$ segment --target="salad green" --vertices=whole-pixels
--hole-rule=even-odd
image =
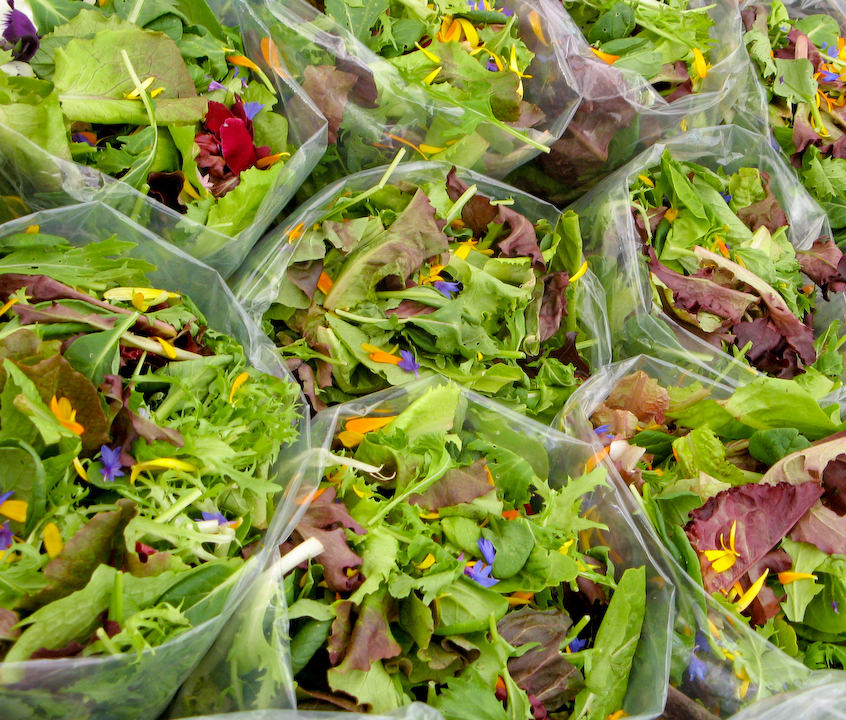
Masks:
[[[233,282],[238,297],[254,315],[262,314],[269,333],[289,358],[315,409],[437,373],[524,410],[532,417],[551,418],[590,368],[579,351],[601,348],[602,336],[593,333],[592,286],[582,259],[577,217],[533,201],[516,211],[508,187],[492,185],[496,198],[484,197],[477,184],[469,185],[453,170],[435,164],[419,164],[395,177],[378,170],[336,185],[287,220],[275,237],[268,238]]]
[[[0,331],[0,453],[4,456],[0,471],[0,629],[0,656],[5,668],[26,660],[144,653],[217,616],[272,516],[274,495],[281,490],[273,470],[282,447],[297,438],[295,384],[251,369],[238,342],[208,327],[202,314],[189,298],[168,290],[150,288],[145,275],[156,268],[125,253],[134,246],[115,237],[76,248],[60,236],[40,234],[35,227],[0,239],[0,298],[4,301]]]
[[[623,708],[646,713],[627,696],[645,621],[660,635],[662,612],[646,592],[656,582],[623,539],[608,531],[594,490],[605,485],[605,470],[597,469],[567,479],[562,467],[576,468],[591,452],[503,410],[451,385],[409,387],[409,398],[382,393],[363,416],[361,403],[328,410],[315,418],[315,424],[332,423],[335,451],[291,542],[317,537],[327,551],[286,579],[291,621],[291,657],[301,707],[329,707],[386,712],[416,700],[424,700],[450,720],[471,715],[496,718],[545,717],[554,711],[571,713],[570,717],[604,719]],[[647,693],[652,705],[661,694],[664,679],[650,670]]]

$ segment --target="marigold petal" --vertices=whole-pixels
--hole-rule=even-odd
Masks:
[[[0,316],[4,315],[12,306],[19,302],[19,298],[13,297],[0,307]]]
[[[536,10],[532,10],[529,14],[529,23],[534,33],[543,46],[548,46],[548,43],[545,37],[540,17]]]
[[[767,568],[758,580],[742,595],[736,604],[737,611],[741,612],[749,606],[757,596],[761,590],[769,573],[769,569]]]
[[[816,580],[817,576],[813,574],[809,573],[790,571],[779,572],[777,577],[780,583],[783,585],[789,584],[797,581],[806,579],[811,580]]]
[[[585,260],[578,270],[570,279],[570,283],[574,282],[581,278],[586,272],[588,268],[588,262],[589,261]]]
[[[181,470],[187,472],[196,472],[200,468],[190,463],[174,458],[158,458],[158,459],[141,462],[132,466],[130,481],[133,483],[141,472],[151,470],[161,470],[172,469]]]
[[[432,566],[435,562],[435,558],[433,554],[429,553],[420,563],[412,563],[415,567],[421,570],[425,570]]]
[[[26,518],[28,505],[27,501],[21,500],[14,500],[8,499],[0,507],[0,514],[8,518],[13,521],[21,523],[25,522]]]
[[[155,337],[162,349],[165,355],[170,359],[174,359],[178,356],[176,350],[172,344],[159,337]]]
[[[362,433],[347,430],[343,430],[338,435],[338,440],[347,448],[353,448],[358,446],[365,437],[366,436]]]
[[[469,44],[474,48],[478,47],[479,43],[479,38],[478,33],[474,25],[470,21],[465,18],[458,18],[457,21],[460,25]]]
[[[245,67],[255,71],[260,71],[259,67],[253,61],[246,57],[241,55],[235,55],[226,57],[227,62],[234,65]]]
[[[693,54],[694,58],[693,65],[697,75],[702,79],[706,78],[708,71],[708,67],[702,52],[697,48],[693,48]]]
[[[77,473],[83,480],[87,481],[89,480],[87,472],[83,465],[81,463],[78,457],[73,459],[73,465]]]
[[[229,396],[229,403],[233,404],[235,395],[237,391],[249,378],[249,372],[243,372],[234,380]]]
[[[608,64],[612,64],[618,60],[620,56],[607,53],[601,51],[595,48],[591,48],[595,55],[602,60]]]

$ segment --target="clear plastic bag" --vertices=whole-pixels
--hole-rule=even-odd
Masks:
[[[302,637],[288,637],[285,592],[281,578],[276,577],[276,593],[269,609],[264,606],[264,596],[258,606],[259,613],[247,621],[235,635],[222,639],[202,667],[199,684],[189,684],[190,703],[177,706],[174,718],[196,713],[292,707],[294,687],[290,643],[301,644]],[[594,521],[606,524],[609,530],[588,531],[580,537],[584,548],[598,543],[610,547],[617,577],[625,568],[647,566],[646,613],[623,704],[626,716],[644,720],[660,715],[665,703],[670,655],[669,634],[672,622],[670,611],[676,594],[643,544],[615,490],[610,486],[600,486],[584,496],[582,507]],[[466,406],[464,427],[484,427],[496,437],[510,437],[513,442],[504,441],[518,456],[535,465],[548,465],[549,485],[559,488],[570,477],[579,477],[593,457],[593,448],[515,413],[471,391],[461,390],[461,407]],[[338,464],[338,456],[331,454],[336,436],[348,420],[373,413],[397,415],[430,390],[446,385],[443,379],[435,378],[399,388],[395,388],[327,409],[313,418],[312,431],[316,450],[303,461],[304,482],[299,489],[304,498],[311,498],[328,467]],[[408,718],[436,716],[431,709],[410,705]],[[353,714],[303,714],[302,718],[354,718]],[[279,720],[300,718],[299,713],[278,713]],[[264,713],[244,713],[245,718],[262,720]],[[252,654],[251,663],[242,661]]]
[[[322,230],[314,230],[339,200],[355,193],[377,191],[386,173],[385,167],[353,175],[326,188],[301,207],[273,232],[266,236],[230,282],[238,299],[258,322],[270,310],[283,309],[293,284],[287,272],[293,263],[319,256],[310,250],[315,238],[320,238]],[[578,331],[580,350],[592,368],[608,362],[610,342],[604,311],[605,304],[603,289],[589,271],[573,282],[575,307],[568,305],[567,318],[575,317],[574,331]],[[478,391],[519,403],[514,393],[528,381],[513,375],[503,381],[491,380],[496,371],[504,372],[505,365],[499,365],[500,357],[486,353],[471,370],[461,370],[474,353],[460,357],[449,351],[437,348],[450,363],[435,367],[432,352],[423,342],[409,341],[411,348],[420,348],[421,374],[442,373]],[[458,170],[458,177],[477,188],[479,194],[498,201],[513,199],[507,210],[523,214],[534,224],[544,221],[554,228],[562,213],[550,205],[501,183],[465,170]],[[430,162],[400,164],[388,177],[386,185],[407,188],[427,183],[446,179],[450,166]],[[341,334],[345,329],[332,319],[331,326],[355,361],[369,368],[364,376],[373,389],[381,389],[386,384],[382,377],[387,378],[388,384],[400,384],[414,379],[414,373],[396,373],[380,376],[382,366],[373,366],[360,348],[359,343],[376,341],[361,337],[356,343]],[[559,340],[557,334],[532,355],[543,354]],[[440,316],[443,321],[463,332],[461,321]],[[497,291],[489,297],[496,297],[498,302],[513,302]],[[550,419],[556,410],[547,401],[537,401],[547,406]],[[524,351],[523,341],[516,344],[508,350]],[[301,307],[313,307],[316,302],[306,299]],[[353,389],[349,393],[366,394],[367,390]],[[538,406],[534,399],[523,404],[532,407]],[[450,263],[463,263],[454,259],[457,251],[451,255]],[[477,312],[473,306],[467,305],[469,314]],[[515,287],[523,281],[509,280]],[[340,351],[333,348],[332,353],[340,357]],[[530,312],[526,309],[526,328]],[[475,307],[482,307],[477,298]],[[564,236],[561,242],[571,242]],[[336,378],[338,386],[343,381]]]
[[[0,121],[0,220],[5,221],[31,212],[97,200],[105,202],[140,224],[213,267],[226,277],[235,270],[309,175],[326,150],[326,121],[300,87],[281,71],[280,60],[268,42],[269,32],[246,1],[210,0],[209,5],[223,23],[240,29],[248,58],[260,66],[275,85],[278,101],[273,111],[288,121],[288,143],[295,148],[253,212],[248,216],[228,218],[223,226],[204,225],[92,167],[75,163],[53,154],[47,140],[41,146]]]
[[[654,300],[648,273],[631,209],[629,189],[639,174],[658,164],[665,149],[676,159],[698,163],[713,170],[721,168],[730,174],[742,167],[756,167],[769,174],[770,188],[789,220],[788,239],[795,249],[808,249],[817,238],[831,238],[831,232],[825,213],[798,183],[780,151],[772,147],[768,139],[734,125],[693,131],[648,149],[569,207],[580,216],[585,253],[606,291],[611,335],[615,340],[614,357],[620,359],[642,353],[656,356],[686,368],[709,366],[717,373],[740,382],[748,381],[758,372],[742,361],[716,348],[682,326],[680,322],[668,316]],[[834,319],[843,319],[846,305],[842,292],[832,294],[826,302],[817,291],[814,327],[816,336],[825,331]],[[823,387],[822,395],[836,389]]]
[[[442,720],[442,716],[431,707],[421,703],[414,703],[396,711],[377,715],[370,714],[364,715],[340,712],[270,710],[232,713],[217,715],[198,716],[196,720],[352,720],[356,718],[362,720]]]
[[[611,476],[621,492],[623,505],[634,519],[635,524],[646,537],[649,551],[662,565],[677,587],[673,658],[671,676],[673,684],[718,716],[738,720],[792,718],[802,698],[816,697],[813,718],[841,717],[836,712],[846,701],[846,673],[839,671],[813,671],[772,644],[708,595],[700,584],[692,580],[667,550],[639,502],[618,472],[614,470]],[[699,382],[717,401],[727,399],[737,389],[738,383],[706,364],[676,365],[656,358],[640,355],[608,366],[590,378],[571,398],[556,419],[554,426],[569,434],[600,446],[590,417],[621,379],[640,370],[663,387],[685,388]],[[700,665],[693,671],[694,658]]]
[[[691,0],[690,9],[704,9],[711,21],[710,36],[712,43],[705,77],[697,80],[699,86],[696,92],[679,96],[669,101],[635,70],[611,64],[597,56],[580,30],[567,42],[575,49],[569,61],[575,75],[581,102],[561,139],[552,145],[552,153],[537,158],[527,167],[517,171],[507,178],[513,184],[559,205],[571,202],[650,145],[691,129],[731,122],[738,109],[749,106],[748,94],[754,90],[751,65],[743,43],[743,29],[737,9],[730,3],[710,3],[705,0]],[[582,0],[563,4],[577,10]],[[650,8],[659,4],[645,1],[644,5]]]
[[[419,158],[452,163],[498,178],[545,149],[560,136],[577,106],[576,82],[568,66],[569,40],[575,27],[555,0],[516,0],[507,4],[517,18],[519,37],[536,58],[522,79],[523,99],[538,109],[544,119],[532,118],[531,127],[522,127],[527,121],[502,122],[472,101],[461,100],[435,83],[428,84],[417,79],[407,79],[390,60],[378,55],[341,25],[302,0],[266,0],[259,10],[288,69],[299,82],[306,84],[330,123],[328,154],[299,195],[304,200],[324,186],[346,175],[389,163],[399,146],[411,147]],[[407,3],[410,13],[432,13],[423,3]],[[367,14],[357,16],[354,23],[362,23]],[[429,71],[439,67],[433,59]]]
[[[135,720],[156,718],[213,642],[242,598],[251,592],[266,561],[281,540],[282,532],[297,508],[280,501],[265,533],[265,545],[232,576],[229,593],[221,598],[220,615],[153,649],[111,656],[46,659],[0,664],[0,714],[4,719],[85,717]],[[208,320],[210,326],[240,341],[251,364],[262,371],[294,382],[277,352],[239,306],[217,272],[170,245],[105,204],[96,202],[44,211],[0,226],[0,237],[23,232],[31,225],[39,225],[41,232],[66,237],[73,245],[81,246],[113,236],[137,244],[129,253],[158,267],[149,277],[157,286],[189,295]],[[280,485],[291,486],[288,464],[309,446],[309,427],[300,410],[298,424],[299,439],[281,453],[272,472]]]

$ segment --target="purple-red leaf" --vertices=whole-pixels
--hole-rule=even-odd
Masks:
[[[823,490],[819,483],[811,482],[795,485],[784,482],[776,485],[752,483],[730,488],[709,499],[703,506],[690,512],[692,520],[685,529],[694,550],[699,553],[704,585],[707,592],[726,590],[742,577],[778,543],[822,495]],[[739,553],[733,566],[718,574],[703,553],[710,550],[720,550],[729,546],[732,526],[736,520],[735,550]]]
[[[307,66],[304,71],[303,89],[313,101],[328,122],[328,141],[331,145],[336,143],[339,129],[350,91],[357,85],[359,79],[356,75],[338,70],[334,66],[322,65],[318,66]]]
[[[485,459],[481,458],[469,466],[452,468],[439,480],[431,486],[422,494],[414,494],[409,497],[408,502],[432,510],[464,503],[470,503],[475,499],[489,494],[494,488],[489,482]]]
[[[846,287],[846,257],[832,240],[816,240],[810,250],[798,250],[795,254],[803,272],[817,285],[822,289],[823,295],[827,300],[829,292],[842,292]]]
[[[790,537],[793,541],[810,543],[827,554],[846,554],[846,517],[841,517],[829,508],[818,502],[802,517],[790,533]]]

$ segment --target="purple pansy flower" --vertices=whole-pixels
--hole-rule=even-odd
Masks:
[[[244,111],[247,117],[251,120],[266,106],[260,102],[254,101],[244,102],[243,105]]]
[[[412,353],[407,350],[401,350],[400,353],[402,357],[401,361],[397,363],[397,366],[408,372],[413,372],[418,378],[420,365],[415,359]]]
[[[449,299],[453,298],[451,293],[458,293],[462,288],[461,282],[454,282],[439,280],[433,282],[433,287]]]
[[[39,48],[39,38],[37,30],[30,19],[22,12],[14,8],[14,0],[7,0],[8,10],[2,21],[3,25],[2,41],[0,41],[0,47],[7,50],[11,50],[13,59],[20,61],[27,62],[35,55]]]
[[[12,545],[13,539],[13,535],[10,529],[9,521],[6,521],[0,529],[0,551],[5,551]]]
[[[99,471],[103,476],[105,481],[112,482],[117,478],[125,475],[122,469],[123,466],[120,460],[121,448],[110,449],[108,446],[104,445],[101,448],[101,462],[103,466]]]

